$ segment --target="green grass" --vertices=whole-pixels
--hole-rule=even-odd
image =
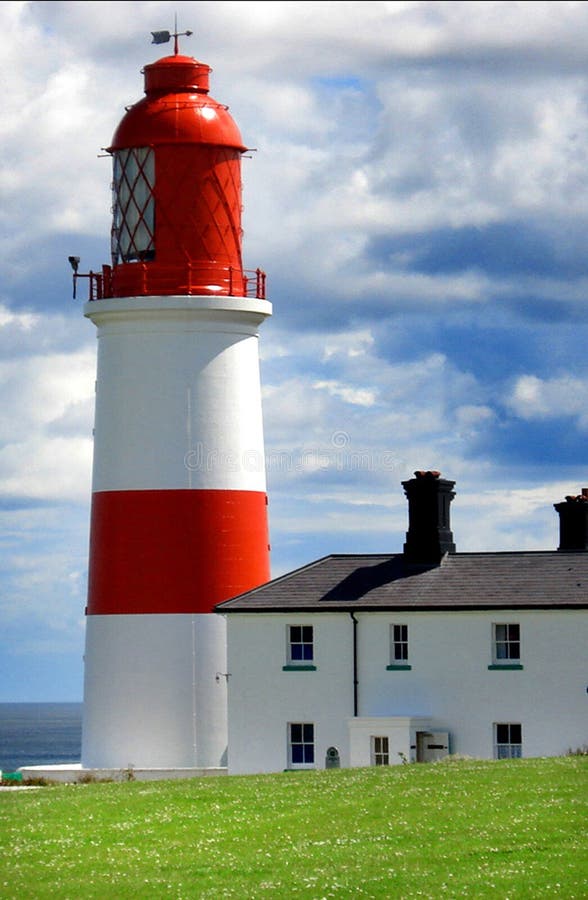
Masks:
[[[260,776],[206,778],[187,781],[111,783],[47,787],[29,791],[9,790],[0,793],[0,898],[66,898],[70,900],[142,898],[248,898],[460,898],[588,898],[588,756],[570,757],[489,762],[468,760],[381,768],[319,771]]]

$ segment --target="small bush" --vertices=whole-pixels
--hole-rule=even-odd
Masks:
[[[38,787],[55,785],[57,782],[41,777],[31,777],[23,778],[22,776],[17,778],[9,776],[13,774],[21,775],[19,773],[10,773],[9,775],[3,776],[0,782],[0,786],[13,788],[28,787]]]
[[[74,783],[80,785],[89,784],[108,783],[112,783],[114,779],[111,777],[99,777],[90,771],[81,774]]]

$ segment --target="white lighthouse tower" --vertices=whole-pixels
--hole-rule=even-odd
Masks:
[[[265,276],[257,269],[249,278],[241,257],[241,135],[226,107],[209,97],[209,66],[179,54],[175,35],[175,53],[144,67],[145,97],[127,109],[108,149],[113,159],[112,265],[90,276],[90,297],[83,312],[97,328],[98,350],[82,747],[83,768],[213,769],[225,766],[227,752],[225,623],[213,610],[215,604],[269,580],[269,549],[257,329],[272,310],[265,297]]]

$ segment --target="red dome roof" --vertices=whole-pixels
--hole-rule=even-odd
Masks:
[[[190,57],[175,55],[162,58],[144,68],[145,97],[128,108],[113,137],[109,150],[174,143],[197,143],[217,145],[245,150],[239,130],[226,107],[208,96],[210,67]]]

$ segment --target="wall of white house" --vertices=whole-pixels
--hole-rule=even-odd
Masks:
[[[339,749],[342,766],[349,766],[349,741],[347,720],[353,713],[353,686],[349,667],[352,656],[352,635],[350,617],[339,614],[310,615],[230,614],[227,618],[227,634],[229,685],[229,739],[229,774],[274,772],[288,769],[288,722],[309,722],[315,725],[315,755],[317,768],[324,768],[327,748],[334,746]],[[287,625],[310,624],[314,625],[316,671],[295,671],[284,669],[287,664]]]
[[[450,731],[450,752],[484,758],[493,757],[494,723],[521,723],[523,756],[559,755],[569,748],[583,745],[588,739],[588,670],[586,654],[588,643],[588,616],[585,611],[492,611],[392,614],[384,613],[366,613],[358,615],[358,656],[360,660],[359,695],[359,715],[364,716],[410,715],[431,717],[433,728]],[[493,627],[494,623],[515,623],[520,625],[520,660],[504,661],[522,665],[520,669],[493,669]],[[389,627],[391,623],[408,624],[408,670],[389,670],[390,644]]]
[[[327,747],[337,746],[342,766],[366,764],[368,737],[377,733],[376,724],[392,717],[426,718],[432,730],[450,732],[450,752],[481,758],[494,757],[494,723],[521,724],[523,757],[559,755],[588,743],[588,617],[585,611],[544,611],[357,613],[358,716],[365,724],[348,725],[353,716],[353,622],[347,613],[295,614],[228,614],[229,728],[229,773],[275,772],[288,768],[288,722],[312,722],[315,729],[315,767],[324,768]],[[314,627],[314,671],[292,671],[287,668],[287,625],[308,624]],[[520,659],[505,661],[520,668],[493,669],[493,626],[496,622],[520,625]],[[390,625],[408,625],[408,658],[402,662],[405,668],[392,668]],[[401,762],[394,740],[390,763]]]

